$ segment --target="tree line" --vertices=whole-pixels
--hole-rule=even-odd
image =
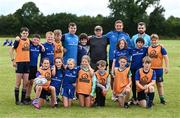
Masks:
[[[154,33],[158,33],[159,35],[173,37],[180,37],[180,18],[172,16],[166,19],[164,16],[165,9],[159,4],[160,0],[109,0],[109,4],[108,6],[111,11],[111,15],[107,16],[98,15],[94,17],[92,16],[78,16],[74,14],[66,13],[58,13],[45,16],[40,11],[36,4],[32,2],[28,2],[23,5],[22,8],[16,10],[13,14],[9,14],[5,16],[3,15],[0,16],[0,35],[9,36],[14,36],[19,34],[19,30],[23,25],[29,28],[31,34],[38,33],[43,35],[48,31],[52,31],[55,29],[61,29],[64,33],[67,32],[67,27],[70,22],[74,22],[77,24],[78,28],[77,34],[84,32],[88,34],[94,34],[94,28],[96,25],[100,25],[103,27],[104,33],[114,29],[114,23],[117,19],[121,19],[124,23],[125,26],[124,31],[127,32],[131,36],[137,32],[137,23],[141,21],[145,22],[147,26],[147,33],[149,34]],[[150,7],[154,7],[153,11],[148,15],[146,11]]]

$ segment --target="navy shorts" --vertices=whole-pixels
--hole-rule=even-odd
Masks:
[[[163,82],[163,69],[153,69],[156,73],[156,82]]]
[[[138,98],[137,96],[138,101],[145,100],[146,100],[146,93],[144,91],[140,91],[139,93],[138,91]]]
[[[30,80],[32,80],[36,78],[37,68],[37,66],[30,66],[29,79]]]
[[[29,62],[16,62],[16,73],[29,73]]]
[[[52,94],[50,92],[43,89],[42,90],[40,96],[40,98],[45,99]]]
[[[73,99],[74,97],[75,91],[75,87],[63,87],[62,90],[62,96],[67,97],[69,99]]]

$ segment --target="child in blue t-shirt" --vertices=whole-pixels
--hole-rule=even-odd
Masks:
[[[63,101],[64,107],[70,107],[73,99],[74,97],[75,90],[76,84],[76,80],[78,76],[79,68],[80,67],[75,67],[76,63],[75,65],[75,60],[71,58],[67,60],[67,67],[64,72],[63,82],[62,87],[62,91]]]
[[[55,87],[56,91],[56,94],[58,105],[60,101],[60,98],[58,98],[60,92],[63,79],[63,73],[64,69],[63,66],[63,62],[62,58],[58,57],[56,57],[54,63],[55,61],[55,65],[52,70],[52,76],[50,85]]]

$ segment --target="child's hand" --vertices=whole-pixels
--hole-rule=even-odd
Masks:
[[[12,61],[13,67],[16,67],[17,66],[15,60]]]
[[[20,37],[18,36],[17,35],[15,40],[18,41],[20,40]]]
[[[165,66],[164,71],[166,75],[169,71],[169,68],[167,67],[166,68]]]
[[[76,87],[76,83],[71,84],[75,87]]]

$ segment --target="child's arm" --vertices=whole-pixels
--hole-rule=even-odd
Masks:
[[[106,90],[108,90],[110,86],[110,82],[111,78],[110,80],[110,75],[109,75],[106,82]]]
[[[136,80],[136,84],[140,89],[145,90],[147,88],[143,86],[139,83],[139,80]]]
[[[16,67],[16,63],[14,57],[15,53],[14,55],[15,50],[12,46],[9,50],[9,53],[11,61],[12,61],[13,67]]]
[[[45,52],[45,48],[42,44],[40,41],[38,45],[41,47],[41,52]]]
[[[54,66],[53,65],[51,71],[52,69],[52,76],[55,76],[56,74],[56,67]]]
[[[169,60],[168,55],[164,55],[163,57],[165,61],[165,68],[164,69],[166,75],[169,71]]]
[[[94,96],[94,94],[96,86],[96,79],[93,75],[92,82],[92,90],[90,94],[92,96]]]
[[[130,87],[132,83],[132,82],[131,78],[132,74],[130,70],[129,71],[128,75],[129,83],[126,87]]]
[[[91,77],[93,77],[94,73],[94,71],[91,67],[89,63],[88,66],[90,73]]]
[[[114,72],[116,59],[113,59],[112,67],[111,72],[111,74],[114,78]]]

